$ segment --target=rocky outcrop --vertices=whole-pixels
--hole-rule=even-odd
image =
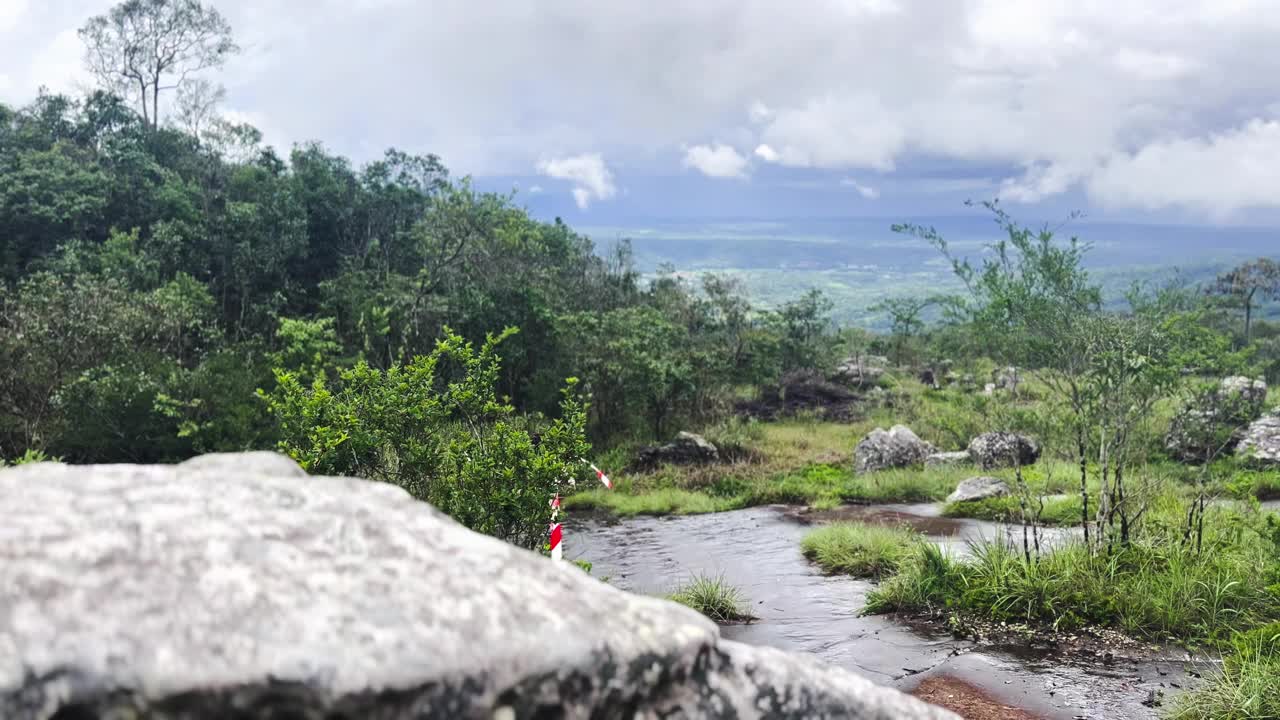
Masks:
[[[956,452],[939,452],[930,454],[926,457],[924,462],[926,467],[948,467],[966,464],[971,462],[969,451],[958,451]]]
[[[876,384],[880,380],[889,364],[888,359],[880,356],[852,356],[841,362],[832,374],[831,379],[836,382],[862,387]]]
[[[1040,457],[1041,449],[1033,439],[1016,433],[999,431],[985,433],[974,438],[968,448],[968,453],[973,463],[984,470],[1006,467],[1033,465]]]
[[[877,427],[857,444],[855,451],[855,471],[861,473],[893,468],[907,467],[923,463],[927,457],[936,450],[932,445],[922,440],[910,429],[901,425],[895,425],[888,431]]]
[[[1005,481],[992,477],[981,476],[965,479],[958,484],[956,490],[947,497],[946,502],[951,503],[976,501],[988,498],[1009,495],[1012,491]]]
[[[1237,457],[1249,464],[1269,468],[1280,468],[1280,407],[1276,407],[1268,414],[1250,424],[1236,448]]]
[[[940,389],[941,386],[937,378],[937,373],[931,368],[925,368],[920,371],[918,375],[918,379],[926,388],[933,389]]]
[[[1234,400],[1241,404],[1238,412],[1242,415],[1254,418],[1259,417],[1263,411],[1268,391],[1267,383],[1261,379],[1254,379],[1242,376],[1232,376],[1223,379],[1219,385],[1219,397],[1228,402]]]
[[[640,469],[651,469],[661,464],[704,464],[719,461],[719,451],[715,446],[700,435],[681,431],[672,442],[661,445],[644,447],[639,450],[633,466]]]
[[[306,477],[286,459],[237,455],[201,459],[178,466],[69,466],[44,463],[0,471],[0,504],[5,510],[0,556],[0,716],[8,720],[64,718],[137,718],[203,720],[230,718],[443,718],[628,717],[744,718],[767,717],[955,718],[944,711],[806,657],[724,641],[715,625],[692,611],[666,601],[627,594],[593,579],[569,563],[557,563],[468,530],[394,486],[346,478]]]
[[[993,372],[992,377],[995,389],[1004,390],[1015,392],[1022,379],[1017,368],[1011,366],[999,369]]]
[[[1183,462],[1203,463],[1218,455],[1231,452],[1243,440],[1246,426],[1261,416],[1268,388],[1264,381],[1237,376],[1222,379],[1217,387],[1194,398],[1175,415],[1165,439],[1165,446],[1170,456]]]
[[[828,420],[839,422],[849,421],[860,415],[858,394],[847,386],[830,380],[813,371],[793,371],[784,374],[777,385],[768,389],[757,399],[742,401],[736,404],[735,411],[741,416],[769,420],[801,414],[812,415]]]

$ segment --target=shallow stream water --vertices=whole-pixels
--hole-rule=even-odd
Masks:
[[[592,574],[628,591],[663,595],[696,574],[722,575],[749,599],[756,622],[722,627],[722,635],[733,640],[812,654],[878,682],[909,691],[926,678],[943,677],[964,681],[1000,701],[1045,718],[1157,718],[1161,709],[1144,706],[1152,692],[1163,692],[1166,704],[1179,689],[1195,682],[1187,670],[1206,672],[1208,668],[1190,662],[1182,651],[1169,651],[1147,661],[1079,662],[1015,648],[994,649],[914,627],[887,616],[860,616],[871,581],[824,575],[801,555],[800,539],[814,522],[844,519],[911,525],[956,553],[966,552],[968,541],[1005,534],[1008,529],[995,523],[940,517],[936,504],[850,507],[821,513],[807,513],[785,506],[762,507],[724,513],[664,518],[642,517],[620,521],[588,520],[575,522],[566,535],[566,556],[593,562]],[[1042,542],[1061,542],[1071,531],[1048,532]]]

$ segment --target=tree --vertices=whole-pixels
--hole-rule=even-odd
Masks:
[[[559,418],[536,428],[514,416],[514,408],[502,401],[495,392],[500,363],[495,347],[514,330],[490,337],[478,350],[448,330],[433,351],[383,372],[364,363],[340,372],[337,382],[329,385],[321,374],[308,388],[296,374],[277,368],[277,390],[263,394],[282,427],[280,447],[311,473],[355,476],[397,484],[419,499],[424,499],[468,527],[530,549],[542,546],[550,516],[549,499],[586,476],[582,460],[590,451],[584,437],[585,410],[573,394],[574,379],[567,381]]]
[[[145,123],[153,130],[159,128],[161,92],[181,88],[199,71],[220,66],[239,49],[232,38],[230,26],[218,11],[195,0],[125,0],[103,15],[92,17],[79,32],[87,48],[86,65],[105,87],[137,102]]]
[[[898,297],[886,299],[868,308],[871,312],[883,311],[889,314],[895,349],[895,362],[900,365],[904,362],[905,345],[924,327],[923,312],[939,301],[932,297],[919,298],[915,297]]]
[[[1244,340],[1246,344],[1252,340],[1252,317],[1255,306],[1259,300],[1280,298],[1280,263],[1264,257],[1243,264],[1218,276],[1214,282],[1207,290],[1210,295],[1220,297],[1226,302],[1242,309],[1244,314]]]

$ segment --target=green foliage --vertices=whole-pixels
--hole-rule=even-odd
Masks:
[[[691,608],[718,623],[736,622],[753,619],[746,607],[748,602],[739,590],[727,582],[723,576],[712,576],[699,574],[667,596],[668,599]]]
[[[1255,521],[1226,509],[1214,510],[1212,521],[1206,522],[1204,548],[1199,552],[1182,534],[1185,505],[1166,502],[1158,505],[1146,530],[1125,549],[1109,555],[1097,554],[1078,542],[1058,547],[1028,561],[1020,551],[998,540],[975,545],[969,559],[918,558],[903,564],[900,572],[876,589],[868,599],[868,609],[876,611],[936,609],[965,610],[998,620],[1045,623],[1064,630],[1090,624],[1116,627],[1135,635],[1186,642],[1209,642],[1225,639],[1233,628],[1247,628],[1280,617],[1280,597],[1270,586],[1279,571],[1273,546],[1253,529]]]
[[[573,395],[573,380],[565,390],[560,417],[535,431],[495,394],[499,369],[497,344],[514,331],[490,337],[479,350],[449,331],[432,352],[406,365],[382,371],[363,363],[342,371],[331,386],[321,374],[308,388],[290,371],[276,370],[277,389],[263,395],[281,427],[280,447],[311,473],[356,476],[392,483],[427,501],[470,528],[530,548],[540,547],[550,512],[547,502],[554,494],[567,491],[572,478],[585,477],[581,459],[590,452],[584,437],[585,409]]]
[[[980,519],[1008,523],[1020,523],[1023,516],[1019,498],[1014,496],[1003,496],[966,502],[948,503],[943,509],[942,515],[948,517]],[[1028,499],[1028,513],[1038,524],[1054,526],[1078,524],[1081,517],[1082,501],[1079,495],[1068,495],[1064,497],[1032,497]]]
[[[1219,720],[1257,720],[1280,717],[1280,643],[1280,623],[1272,623],[1238,635],[1231,641],[1231,649],[1220,672],[1211,678],[1207,684],[1181,696],[1170,717],[1176,720],[1198,720],[1204,718]]]
[[[856,577],[881,577],[895,570],[916,548],[920,541],[918,533],[904,527],[888,527],[858,523],[837,523],[810,532],[802,539],[801,546],[804,555],[829,573],[852,575]]]

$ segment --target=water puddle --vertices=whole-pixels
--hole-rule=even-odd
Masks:
[[[575,521],[565,538],[566,556],[592,561],[594,575],[628,591],[657,595],[667,593],[696,573],[722,575],[748,597],[757,622],[723,627],[722,635],[733,640],[813,654],[878,682],[909,690],[931,679],[930,689],[953,681],[979,689],[984,696],[1044,718],[1157,718],[1160,710],[1142,705],[1152,692],[1176,693],[1171,684],[1189,685],[1180,655],[1158,662],[1117,662],[1115,667],[1091,667],[1032,653],[997,651],[911,627],[890,617],[857,615],[873,585],[867,580],[825,576],[800,555],[799,542],[813,524],[839,519],[909,524],[955,552],[964,552],[971,540],[1007,536],[1008,529],[995,523],[940,517],[937,505],[874,505],[811,513],[780,506],[706,515],[660,518],[643,517],[614,522],[595,520]],[[1054,543],[1071,536],[1070,529],[1049,530],[1041,542]]]

